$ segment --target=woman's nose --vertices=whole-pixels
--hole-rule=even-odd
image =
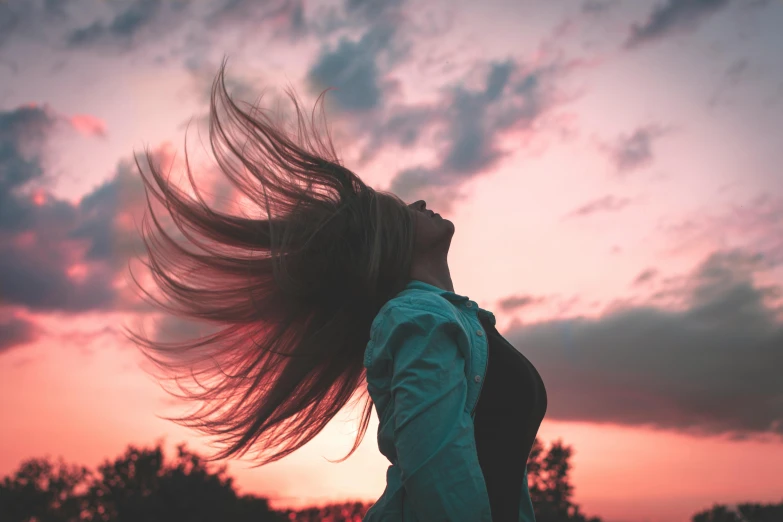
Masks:
[[[425,210],[426,206],[426,202],[423,200],[419,200],[417,201],[412,203],[407,206],[412,209],[419,212],[423,212]]]

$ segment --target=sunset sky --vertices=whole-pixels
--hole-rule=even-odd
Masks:
[[[612,522],[683,522],[714,503],[783,501],[783,156],[783,2],[776,0],[551,1],[491,0],[289,0],[2,0],[0,9],[0,477],[12,473],[25,458],[51,456],[93,467],[122,453],[128,444],[151,445],[161,436],[170,452],[180,440],[196,451],[209,452],[208,440],[159,417],[183,411],[142,368],[138,349],[123,336],[121,327],[142,320],[148,331],[189,331],[188,326],[157,315],[139,300],[128,270],[145,281],[138,231],[145,203],[133,157],[149,147],[182,186],[185,131],[194,172],[222,208],[240,208],[208,153],[208,90],[224,55],[230,91],[240,100],[291,113],[283,88],[292,85],[309,115],[317,96],[326,88],[326,114],[336,147],[348,167],[377,189],[393,191],[409,203],[421,199],[457,226],[448,259],[455,290],[497,315],[499,331],[534,363],[545,381],[550,403],[538,437],[546,444],[559,439],[572,447],[574,499],[586,514]],[[387,460],[377,451],[375,414],[360,449],[344,463],[331,464],[351,448],[360,411],[346,411],[306,447],[279,462],[254,470],[243,460],[228,463],[241,491],[269,496],[276,508],[340,499],[376,500],[384,490]]]

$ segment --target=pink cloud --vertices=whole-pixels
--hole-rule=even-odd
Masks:
[[[73,115],[68,120],[70,124],[74,129],[83,134],[89,136],[100,136],[102,137],[106,135],[106,126],[104,122],[98,118],[94,116],[86,114],[82,114],[80,115]]]
[[[36,190],[31,197],[32,202],[37,206],[42,206],[46,204],[47,200],[47,193],[42,190]]]

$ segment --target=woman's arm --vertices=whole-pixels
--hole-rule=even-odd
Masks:
[[[491,511],[485,482],[479,463],[475,444],[473,420],[466,408],[467,382],[465,374],[465,361],[458,344],[469,342],[467,334],[455,318],[419,307],[409,301],[394,306],[387,310],[373,335],[375,345],[385,347],[392,359],[391,393],[394,419],[394,440],[405,493],[419,519],[430,522],[447,521],[491,522]]]

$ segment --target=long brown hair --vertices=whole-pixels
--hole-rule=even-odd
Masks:
[[[225,57],[211,88],[209,140],[220,169],[241,192],[266,210],[266,219],[239,217],[210,209],[195,187],[185,146],[187,174],[196,196],[195,200],[164,180],[148,149],[145,156],[155,184],[143,177],[147,206],[156,230],[143,217],[141,231],[153,279],[171,303],[163,303],[142,289],[158,306],[178,316],[211,324],[216,333],[183,342],[155,342],[125,329],[147,358],[164,371],[161,380],[175,380],[183,395],[171,392],[175,397],[202,403],[198,410],[182,418],[164,418],[214,436],[226,447],[208,460],[216,460],[258,450],[257,467],[283,458],[313,439],[361,387],[365,401],[358,434],[345,461],[360,445],[371,417],[372,401],[366,390],[363,357],[373,319],[383,305],[407,285],[415,238],[413,217],[403,201],[392,193],[374,190],[340,163],[327,129],[326,146],[315,128],[315,109],[328,89],[317,98],[309,131],[292,88],[285,89],[296,109],[298,128],[296,141],[254,105],[243,111],[225,90]],[[182,235],[207,253],[189,252],[165,232],[152,209],[149,193],[166,206]],[[179,384],[183,378],[192,378],[201,390],[188,391]]]

